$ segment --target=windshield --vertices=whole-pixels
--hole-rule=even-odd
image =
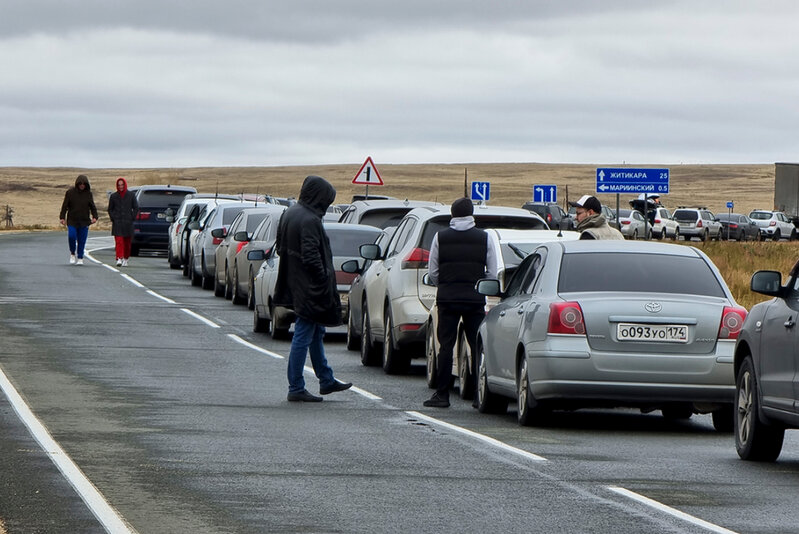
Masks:
[[[750,219],[763,220],[767,220],[772,218],[772,213],[768,212],[753,212],[749,214]]]
[[[141,191],[137,199],[140,208],[154,209],[172,207],[179,207],[185,196],[191,192],[189,191],[161,190],[155,190],[151,191]]]

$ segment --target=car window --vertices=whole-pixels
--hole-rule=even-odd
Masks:
[[[541,276],[546,258],[546,249],[540,249],[538,252],[534,253],[531,267],[522,285],[522,292],[526,294],[532,294],[537,286]]]
[[[502,262],[506,269],[518,266],[524,258],[526,258],[540,243],[500,243],[500,249],[502,256]]]
[[[239,213],[245,208],[241,207],[234,207],[236,208],[231,208],[223,210],[222,215],[222,226],[229,226]]]
[[[520,293],[523,286],[523,282],[528,279],[528,273],[531,268],[534,270],[533,264],[534,256],[530,255],[522,261],[522,262],[516,270],[507,284],[505,293],[506,297],[514,296]]]
[[[137,201],[140,206],[150,208],[164,208],[171,207],[178,208],[182,202],[183,198],[191,191],[159,190],[142,190],[137,197]]]
[[[208,211],[207,207],[203,211],[205,214],[201,213],[199,218],[200,222],[200,228],[205,227],[208,222],[212,220],[218,210],[215,208]]]
[[[271,227],[272,223],[272,217],[266,217],[261,223],[254,233],[253,240],[263,241],[267,235]]]
[[[771,218],[771,213],[767,212],[760,212],[754,211],[749,214],[749,218],[756,220],[767,220]]]
[[[565,254],[562,261],[558,288],[559,292],[580,292],[584,291],[689,294],[722,297],[726,296],[720,283],[707,263],[702,258],[659,254],[593,252]]]
[[[354,215],[355,209],[354,207],[351,207],[344,211],[344,212],[341,217],[340,216],[339,222],[345,223],[349,223],[353,222]]]
[[[397,254],[398,251],[403,248],[408,239],[410,233],[415,225],[416,219],[408,218],[403,221],[397,231],[397,232],[389,245],[388,251],[386,255],[387,258]]]
[[[247,233],[251,235],[255,230],[260,223],[266,218],[267,213],[258,213],[249,215],[246,219],[246,229]]]
[[[378,233],[376,232],[356,232],[346,229],[338,229],[335,231],[326,231],[328,236],[332,252],[334,256],[342,256],[359,257],[359,248],[362,244],[373,243]]]
[[[673,218],[678,221],[695,222],[699,217],[698,213],[693,210],[676,210],[674,213]]]

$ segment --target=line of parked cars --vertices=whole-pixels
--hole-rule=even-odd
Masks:
[[[562,220],[550,226],[535,210],[478,205],[475,209],[475,223],[490,234],[501,264],[497,279],[480,279],[475,289],[487,297],[486,318],[480,327],[474,355],[459,329],[451,372],[461,396],[468,397],[476,380],[479,411],[500,414],[513,404],[520,425],[542,424],[560,411],[594,407],[634,407],[646,412],[659,410],[666,419],[684,420],[696,413],[710,413],[716,430],[733,431],[740,458],[771,461],[778,457],[786,428],[799,428],[798,331],[799,261],[784,286],[779,272],[761,271],[752,276],[751,290],[775,297],[748,312],[737,304],[715,264],[699,249],[658,242],[581,241],[577,232],[564,231]],[[386,373],[405,373],[414,358],[425,359],[427,385],[433,388],[437,357],[435,290],[425,275],[433,235],[450,224],[449,205],[388,199],[368,199],[345,206],[340,217],[353,222],[323,222],[331,243],[347,338],[347,348],[358,353],[363,365],[380,365]],[[288,338],[294,314],[271,301],[280,258],[275,250],[276,228],[285,205],[187,193],[182,205],[166,218],[178,226],[169,230],[169,265],[185,266],[192,282],[253,310],[253,331]],[[760,226],[746,216],[713,216],[703,208],[679,208],[672,214],[659,206],[652,231],[668,237],[703,235],[742,240],[776,234],[777,224]],[[721,228],[711,234],[711,220]],[[791,233],[780,229],[780,236],[790,238]],[[470,374],[476,359],[477,377]]]

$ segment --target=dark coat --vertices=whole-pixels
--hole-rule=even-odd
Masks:
[[[127,190],[127,184],[125,181],[125,190],[122,196],[117,190],[109,197],[108,212],[109,216],[112,222],[112,235],[128,237],[133,235],[134,231],[133,226],[134,220],[138,210],[138,204],[134,194]],[[121,178],[118,180],[125,180]]]
[[[67,190],[61,207],[59,219],[66,219],[67,226],[80,227],[85,227],[91,225],[91,218],[98,219],[98,213],[93,198],[88,179],[85,175],[79,175],[75,182],[75,186]],[[84,183],[85,187],[82,192],[78,187],[78,183]]]
[[[335,198],[336,191],[330,183],[318,176],[308,176],[303,183],[297,204],[290,207],[281,216],[277,233],[276,249],[280,259],[274,297],[274,304],[292,309],[297,316],[327,326],[341,325],[341,304],[337,290],[331,248],[322,223],[323,216]]]

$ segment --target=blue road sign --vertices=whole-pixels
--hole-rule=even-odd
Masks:
[[[489,200],[490,196],[490,182],[472,182],[471,191],[471,200],[475,200],[485,202]]]
[[[729,209],[733,209],[734,207],[734,203],[733,201],[729,201],[726,203],[726,207]]]
[[[669,193],[669,169],[644,169],[622,168],[596,168],[596,193],[652,193],[665,194]]]
[[[557,202],[557,185],[534,185],[533,188],[533,202]]]

